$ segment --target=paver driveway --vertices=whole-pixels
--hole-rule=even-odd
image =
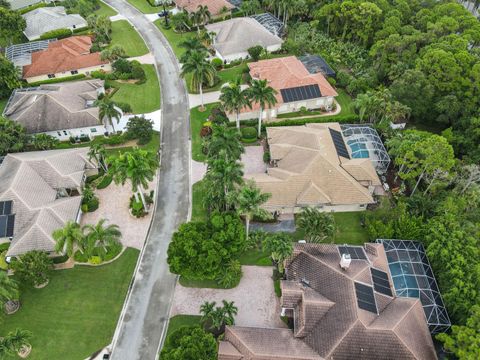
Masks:
[[[200,306],[206,301],[214,301],[220,305],[222,300],[233,301],[238,308],[238,313],[236,317],[236,325],[242,326],[265,327],[287,327],[280,319],[280,311],[281,313],[279,298],[275,296],[272,277],[273,267],[265,266],[242,266],[243,274],[242,278],[237,288],[229,289],[188,288],[177,284],[175,291],[171,314],[171,316],[181,314],[198,315]]]

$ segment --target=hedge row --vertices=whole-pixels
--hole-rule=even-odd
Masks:
[[[84,74],[78,74],[71,76],[58,78],[54,78],[46,80],[35,82],[29,83],[28,85],[29,87],[33,87],[38,86],[44,84],[50,84],[64,82],[78,80],[83,79],[87,76]]]
[[[42,2],[35,4],[22,9],[17,10],[19,14],[20,13],[22,15],[26,13],[41,7],[46,7],[48,6],[46,3]]]
[[[54,30],[45,33],[40,36],[40,40],[55,39],[53,38],[60,39],[61,39],[69,37],[72,35],[72,30],[71,30],[67,28],[63,28]]]

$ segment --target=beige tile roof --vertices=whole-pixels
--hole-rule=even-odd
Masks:
[[[247,359],[288,359],[297,360],[310,359],[303,353],[298,353],[299,345],[296,341],[300,340],[316,353],[318,359],[341,360],[359,359],[370,360],[395,360],[406,359],[425,360],[436,359],[436,354],[420,300],[409,298],[384,296],[375,292],[375,299],[378,310],[377,314],[360,309],[357,304],[354,282],[358,280],[371,286],[372,280],[368,275],[374,262],[380,270],[386,270],[386,256],[383,248],[375,247],[377,254],[367,251],[368,260],[352,260],[350,267],[346,271],[339,268],[340,254],[335,244],[297,244],[291,258],[286,261],[286,280],[282,280],[282,307],[294,308],[294,333],[288,334],[285,329],[281,334],[292,339],[282,338],[275,333],[281,329],[240,328],[238,332],[236,327],[229,327],[224,340],[229,342]],[[218,359],[223,359],[221,350]]]
[[[15,225],[12,243],[6,256],[16,256],[31,250],[53,251],[55,243],[51,235],[53,231],[61,227],[69,220],[75,221],[79,212],[82,196],[58,197],[58,189],[76,189],[80,186],[85,169],[95,167],[87,158],[88,147],[79,149],[56,150],[8,154],[0,167],[0,201],[13,200],[13,207],[12,211],[15,215]]]
[[[325,123],[323,124],[308,124],[304,126],[278,127],[267,127],[267,136],[270,148],[271,159],[276,161],[277,167],[269,168],[266,174],[251,174],[246,177],[254,180],[262,191],[273,194],[264,206],[268,207],[288,207],[312,205],[340,205],[367,204],[375,202],[368,188],[369,185],[375,186],[381,184],[370,159],[348,159],[338,156],[329,129],[341,131],[339,123]]]
[[[235,6],[225,0],[174,0],[174,3],[180,8],[184,9],[190,13],[197,11],[200,5],[207,6],[212,16],[220,15],[223,9],[232,10]]]
[[[104,80],[85,80],[87,81],[69,82],[55,84],[43,85],[34,90],[30,89],[17,89],[12,96],[7,108],[5,110],[5,116],[19,123],[26,128],[28,133],[36,133],[86,127],[99,125],[101,122],[99,118],[99,111],[98,107],[88,104],[98,99],[98,92],[103,92]]]
[[[259,45],[265,48],[276,45],[281,45],[283,41],[279,37],[272,34],[253,18],[247,17],[239,17],[220,22],[210,24],[206,26],[207,30],[216,34],[215,42],[212,46],[216,50],[224,57],[234,54],[246,52],[251,47]]]

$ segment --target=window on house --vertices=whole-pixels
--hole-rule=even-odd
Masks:
[[[55,78],[55,74],[48,74],[47,76],[49,79],[54,78]]]
[[[101,68],[104,68],[104,65],[101,65]]]
[[[89,130],[93,133],[96,133],[97,131],[97,129],[96,128],[92,128]]]
[[[67,131],[63,130],[64,135],[67,136],[68,135]]]
[[[72,72],[71,70],[71,75],[75,75],[78,74],[78,70],[73,70]]]
[[[61,132],[57,131],[57,135],[60,136],[62,136]]]
[[[73,29],[76,29],[76,25],[73,25]]]

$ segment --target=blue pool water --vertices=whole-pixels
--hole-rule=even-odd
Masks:
[[[351,141],[347,142],[352,151],[352,158],[369,158],[369,153],[365,144],[363,143],[357,143],[353,141]]]

